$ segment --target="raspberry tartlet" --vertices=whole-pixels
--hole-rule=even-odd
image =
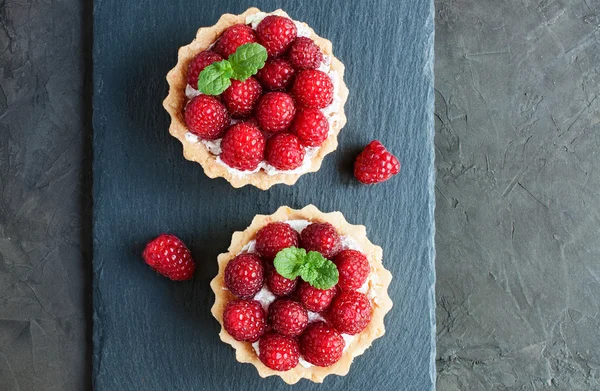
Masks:
[[[216,299],[211,312],[221,325],[220,339],[234,347],[238,362],[253,364],[261,377],[280,376],[287,384],[293,384],[304,378],[320,384],[329,374],[346,375],[354,358],[362,354],[374,341],[385,333],[384,316],[393,306],[387,291],[393,275],[382,265],[382,249],[368,241],[365,226],[349,224],[340,212],[322,213],[312,204],[300,210],[296,210],[283,206],[270,216],[257,215],[246,230],[234,233],[228,252],[218,256],[219,273],[210,283]]]
[[[199,29],[193,42],[179,49],[177,65],[168,73],[169,93],[163,104],[171,118],[169,133],[182,142],[185,159],[199,163],[209,178],[224,177],[233,187],[238,188],[249,184],[264,190],[278,183],[293,185],[301,175],[319,170],[325,156],[337,148],[337,136],[346,122],[344,107],[349,92],[344,82],[344,65],[333,55],[331,42],[319,36],[305,23],[292,20],[282,9],[266,14],[255,7],[239,15],[224,14],[214,26]],[[248,56],[248,49],[264,48],[265,59],[248,70],[243,61],[256,59],[255,52]]]

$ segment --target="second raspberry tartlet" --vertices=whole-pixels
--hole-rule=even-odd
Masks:
[[[387,291],[392,276],[382,265],[382,249],[374,245],[367,239],[365,226],[350,225],[339,212],[323,213],[311,204],[299,211],[283,206],[270,216],[257,215],[245,232],[234,232],[228,252],[218,256],[219,273],[210,283],[216,299],[211,312],[221,325],[220,339],[234,347],[238,362],[253,364],[261,377],[280,376],[287,384],[293,384],[304,378],[320,383],[330,374],[344,375],[348,373],[353,359],[364,352],[371,344],[385,333],[384,316],[393,307]]]

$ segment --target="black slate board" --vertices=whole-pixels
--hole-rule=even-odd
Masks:
[[[435,379],[433,198],[433,4],[432,0],[382,1],[218,1],[146,1],[96,0],[94,11],[94,386],[96,390],[204,390],[291,389],[278,378],[260,379],[252,365],[236,363],[233,350],[218,339],[219,326],[209,313],[213,300],[208,281],[217,273],[216,256],[228,247],[232,231],[244,229],[256,213],[269,214],[284,204],[297,208],[313,203],[323,211],[340,210],[351,223],[366,225],[370,240],[384,248],[384,262],[395,276],[389,291],[395,305],[386,318],[387,334],[354,362],[347,377],[328,376],[323,386],[303,380],[293,388],[304,390],[433,390]],[[236,190],[222,179],[209,180],[198,165],[184,160],[179,142],[167,133],[169,118],[160,105],[168,90],[164,75],[175,64],[177,49],[192,40],[198,27],[213,25],[223,12],[240,13],[251,5],[269,11],[282,7],[295,19],[308,22],[318,34],[333,41],[335,55],[346,64],[346,81],[351,93],[346,108],[348,124],[341,133],[339,150],[327,157],[320,172],[303,176],[294,187],[279,185],[266,192],[249,187]],[[195,280],[176,284],[156,275],[139,258],[144,244],[162,231],[176,233],[189,245],[199,266]],[[358,149],[374,138],[380,139],[403,163],[402,173],[387,183],[370,187],[361,185],[352,178],[351,166]]]

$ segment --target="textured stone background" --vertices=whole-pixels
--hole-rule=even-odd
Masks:
[[[599,133],[600,129],[600,6],[599,0],[436,0],[437,230],[438,390],[600,390],[600,239]],[[90,0],[0,0],[0,390],[80,390],[90,388],[89,314],[90,250],[90,99],[90,55],[91,9]]]
[[[600,173],[600,0],[441,0],[436,2],[436,85],[437,207],[436,214],[437,280],[438,390],[600,390]]]

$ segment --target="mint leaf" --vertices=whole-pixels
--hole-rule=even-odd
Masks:
[[[280,251],[276,256],[274,260],[274,265],[278,273],[284,277],[290,279],[295,279],[300,274],[300,270],[305,262],[305,260],[307,255],[304,249],[294,247],[290,247]]]
[[[317,289],[329,289],[339,282],[339,273],[336,265],[331,261],[323,257],[319,252],[312,251],[307,254],[304,266],[300,270],[300,274],[301,278]]]
[[[219,95],[231,85],[231,78],[234,72],[230,63],[226,60],[222,60],[222,61],[211,64],[201,71],[198,81],[198,90],[207,95]]]
[[[264,46],[257,43],[248,43],[238,47],[235,53],[229,56],[228,60],[233,71],[232,78],[243,82],[251,76],[256,74],[258,70],[264,66],[267,58],[267,52]]]

